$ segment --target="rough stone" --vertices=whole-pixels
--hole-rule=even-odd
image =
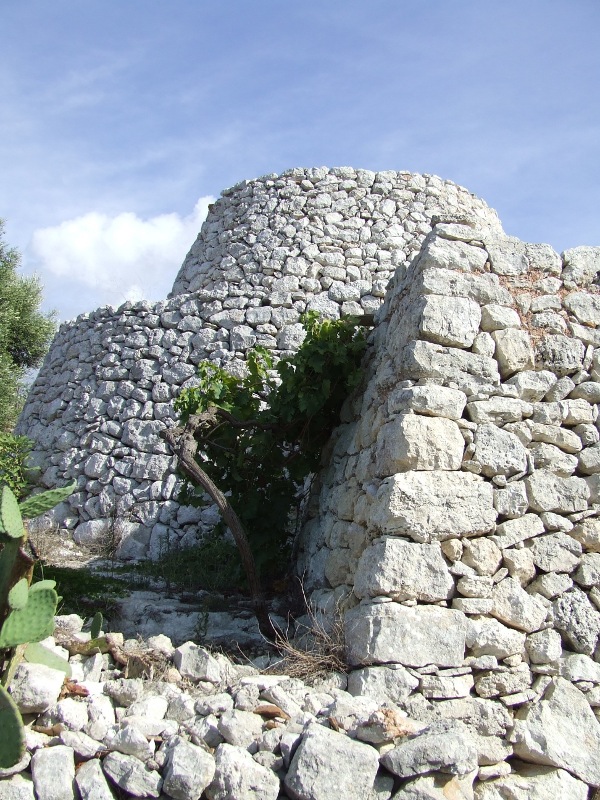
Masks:
[[[402,414],[384,425],[380,430],[377,441],[376,469],[378,475],[386,477],[405,470],[458,470],[461,465],[464,447],[464,441],[456,422],[438,417],[430,417],[414,414]]]
[[[364,665],[391,662],[416,667],[432,664],[450,667],[461,665],[464,655],[466,632],[466,619],[461,612],[435,606],[421,606],[409,607],[390,602],[386,603],[364,603],[346,613],[345,624],[348,659],[352,665]]]
[[[414,543],[392,537],[386,537],[376,541],[363,552],[357,567],[354,584],[354,592],[359,598],[374,597],[381,595],[386,595],[397,601],[412,599],[431,603],[449,598],[454,591],[454,581],[449,573],[438,543],[427,545]]]
[[[557,677],[552,679],[542,698],[538,703],[526,706],[517,711],[514,730],[510,737],[516,755],[534,763],[563,768],[592,786],[600,786],[600,762],[597,757],[600,747],[600,726],[582,693],[563,678]]]
[[[297,800],[327,800],[334,796],[346,796],[367,797],[374,784],[379,764],[378,756],[375,750],[368,746],[351,740],[341,734],[318,725],[310,725],[304,734],[293,758],[284,782],[287,794]],[[330,756],[325,762],[323,752],[329,752]]]
[[[493,507],[493,489],[478,476],[467,473],[453,473],[441,471],[422,472],[411,471],[397,474],[383,481],[378,491],[370,516],[370,524],[383,532],[406,535],[416,541],[424,543],[454,537],[473,536],[488,532],[494,525],[496,513]]]

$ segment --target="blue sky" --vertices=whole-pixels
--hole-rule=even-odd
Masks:
[[[44,285],[45,308],[56,308],[61,319],[135,296],[163,298],[198,230],[210,198],[240,180],[297,166],[348,165],[373,169],[404,169],[437,174],[466,186],[496,208],[507,232],[526,240],[550,242],[558,251],[580,244],[600,244],[600,2],[594,0],[219,0],[3,0],[0,10],[0,216],[6,220],[6,241],[22,250],[24,272],[38,271]]]

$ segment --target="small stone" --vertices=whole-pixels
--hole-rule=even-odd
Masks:
[[[561,656],[562,650],[562,642],[560,634],[553,629],[549,628],[529,634],[526,639],[525,646],[531,662],[535,664],[544,664],[556,661]]]
[[[36,796],[45,800],[75,800],[75,786],[74,782],[75,774],[74,754],[72,748],[62,745],[57,745],[51,748],[39,749],[33,754],[31,762],[31,770]]]
[[[600,762],[597,757],[600,747],[600,726],[583,694],[562,677],[553,678],[543,697],[538,703],[523,707],[517,712],[514,730],[510,737],[516,755],[534,763],[549,765],[565,769],[592,786],[600,786]]]
[[[22,661],[18,666],[10,688],[10,693],[21,713],[37,713],[44,712],[56,703],[65,678],[65,673],[37,663]]]
[[[79,765],[75,775],[75,779],[81,800],[114,800],[114,796],[111,791],[103,772],[99,759],[92,759]]]
[[[434,770],[460,775],[464,775],[477,769],[477,752],[473,742],[469,736],[467,726],[457,721],[444,721],[432,725],[418,736],[402,742],[393,749],[384,754],[380,762],[393,774],[403,778],[419,775]]]
[[[491,614],[508,625],[529,633],[538,629],[546,619],[546,607],[533,596],[526,593],[517,580],[509,577],[499,582],[492,591],[492,597],[494,604]]]
[[[178,735],[168,741],[164,773],[163,792],[176,800],[197,800],[213,779],[215,771],[215,759],[203,749],[187,741]]]
[[[211,683],[218,684],[222,678],[221,669],[217,660],[205,649],[191,642],[187,642],[174,650],[173,659],[175,665],[183,677],[186,677],[196,681],[207,681]]]
[[[366,797],[373,786],[379,765],[378,753],[371,746],[354,741],[343,735],[316,724],[308,726],[295,753],[284,781],[285,788],[288,795],[296,800],[328,800],[333,797]],[[323,752],[328,754],[327,760],[323,759]]]
[[[593,655],[600,632],[600,614],[592,605],[583,591],[575,587],[559,597],[553,602],[554,620],[555,626],[562,634],[576,652]]]
[[[133,756],[112,752],[105,757],[102,763],[103,770],[120,788],[128,792],[135,797],[159,797],[162,784],[162,779],[159,773],[150,769],[141,761]]]

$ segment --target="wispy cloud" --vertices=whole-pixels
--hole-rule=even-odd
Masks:
[[[45,276],[58,276],[64,285],[78,285],[93,289],[99,304],[119,305],[126,300],[145,299],[163,299],[169,292],[177,270],[194,240],[214,198],[201,196],[190,214],[182,217],[174,212],[144,219],[132,212],[124,212],[114,216],[93,212],[65,221],[56,226],[39,229],[34,232],[30,248],[30,253],[44,281]]]

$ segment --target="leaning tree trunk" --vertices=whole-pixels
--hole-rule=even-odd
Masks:
[[[216,504],[236,543],[247,579],[254,610],[261,633],[271,641],[276,641],[280,635],[269,615],[264,595],[258,575],[254,558],[246,533],[236,513],[227,498],[199,465],[196,459],[198,444],[194,434],[203,421],[200,415],[191,415],[183,428],[167,429],[162,432],[162,437],[166,440],[177,457],[182,469],[194,482],[202,487]]]

